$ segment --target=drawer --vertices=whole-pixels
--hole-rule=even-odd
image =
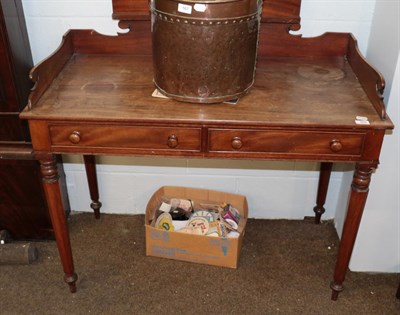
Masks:
[[[365,135],[361,133],[340,133],[304,131],[259,130],[231,130],[209,129],[209,141],[208,148],[209,152],[268,153],[298,154],[311,155],[323,155],[328,154],[356,156],[361,155]]]
[[[153,150],[201,151],[201,128],[159,127],[133,126],[86,125],[60,125],[56,124],[49,127],[52,146],[82,147],[88,148],[92,147],[124,149]]]

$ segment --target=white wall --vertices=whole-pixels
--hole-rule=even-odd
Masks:
[[[101,157],[98,169],[100,192],[103,205],[102,212],[130,213],[143,213],[146,201],[154,190],[163,185],[179,185],[205,187],[244,194],[249,198],[250,216],[260,218],[277,218],[300,219],[307,215],[312,215],[315,202],[316,189],[318,181],[318,165],[314,163],[292,162],[239,161],[157,158],[129,158]],[[47,56],[58,47],[62,35],[70,28],[92,28],[106,34],[117,34],[117,22],[111,20],[111,0],[76,1],[72,0],[23,0],[29,35],[35,64]],[[301,12],[303,28],[300,32],[307,36],[319,35],[327,31],[353,32],[359,40],[359,45],[362,51],[366,51],[373,10],[375,1],[368,0],[340,1],[310,1],[304,0]],[[87,185],[81,158],[68,156],[65,167],[72,210],[90,211]],[[326,206],[327,210],[325,218],[334,218],[342,179],[342,172],[333,172]]]
[[[364,53],[366,52],[370,31],[371,21],[374,9],[375,0],[302,0],[301,14],[301,28],[300,32],[307,36],[317,36],[324,32],[349,32],[354,34],[357,38],[360,50]]]
[[[350,269],[354,271],[400,272],[400,130],[400,112],[399,108],[400,100],[400,1],[377,1],[372,23],[371,32],[367,53],[368,60],[380,70],[386,79],[385,100],[387,100],[387,110],[389,115],[396,127],[385,138],[380,157],[381,164],[376,172],[372,177],[370,191],[350,265]],[[345,176],[343,183],[351,180],[351,174]],[[339,210],[341,218],[345,215]]]

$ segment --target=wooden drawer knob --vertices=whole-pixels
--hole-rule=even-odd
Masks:
[[[178,139],[176,135],[170,135],[168,138],[167,143],[168,147],[172,148],[176,148],[178,145]]]
[[[77,131],[73,131],[69,136],[69,138],[70,142],[74,144],[78,144],[81,140],[81,136],[79,132]]]
[[[332,141],[331,139],[330,145],[330,149],[334,152],[339,152],[342,148],[342,143],[337,139],[333,139]]]
[[[241,148],[243,144],[241,138],[239,137],[234,137],[232,140],[232,141],[231,145],[233,149],[237,150]]]

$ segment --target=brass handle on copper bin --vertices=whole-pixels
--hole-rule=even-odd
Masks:
[[[69,136],[69,138],[70,142],[74,144],[78,144],[81,140],[81,134],[77,131],[73,131]]]
[[[332,141],[331,139],[330,145],[330,149],[334,152],[339,152],[342,148],[342,143],[337,139],[333,139]]]
[[[176,135],[170,135],[168,138],[167,143],[168,147],[172,148],[176,148],[178,145],[178,139]]]
[[[237,150],[241,148],[243,144],[241,138],[239,137],[234,137],[232,140],[231,145],[233,149]]]

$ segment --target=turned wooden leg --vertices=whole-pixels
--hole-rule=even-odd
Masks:
[[[333,163],[329,162],[322,162],[320,168],[320,173],[318,187],[317,197],[316,201],[316,205],[313,210],[314,210],[315,214],[315,223],[320,225],[321,221],[321,217],[322,215],[325,211],[324,205],[326,201],[326,199],[332,168]]]
[[[344,223],[334,275],[334,280],[331,284],[332,294],[331,300],[337,300],[339,294],[343,289],[343,284],[350,260],[352,252],[361,220],[368,193],[371,175],[377,164],[360,164],[362,163],[356,165],[356,169],[354,173],[346,218]]]
[[[76,292],[76,287],[77,275],[74,271],[74,267],[67,222],[62,202],[61,191],[59,181],[59,176],[56,161],[54,156],[50,154],[36,156],[39,160],[44,190],[54,231],[55,236],[60,257],[64,272],[64,280],[69,286],[70,290],[72,293]]]
[[[100,218],[100,209],[102,205],[99,199],[98,183],[97,180],[96,165],[95,156],[93,155],[84,155],[84,161],[89,189],[92,202],[90,206],[94,210],[95,218],[98,219]]]

